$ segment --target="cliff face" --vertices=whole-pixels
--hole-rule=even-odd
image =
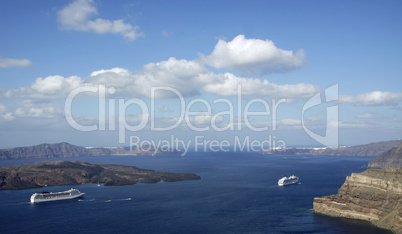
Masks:
[[[369,169],[361,173],[352,173],[346,180],[336,195],[331,195],[318,198],[314,198],[313,208],[314,212],[336,217],[342,217],[369,221],[382,228],[388,229],[398,233],[402,233],[402,169],[388,168],[382,169]]]
[[[368,165],[369,167],[384,168],[390,168],[388,167],[395,168],[402,168],[402,143],[398,145],[397,145],[391,149],[380,156],[370,161]]]

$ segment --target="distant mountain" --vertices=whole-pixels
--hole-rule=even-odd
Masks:
[[[402,143],[400,144],[395,146],[380,156],[370,161],[368,165],[369,167],[384,168],[390,168],[388,167],[395,168],[402,168]]]
[[[84,147],[76,146],[68,143],[62,142],[64,143],[50,144],[45,143],[33,146],[23,147],[16,147],[16,148],[0,150],[0,159],[12,159],[33,158],[52,158],[69,157],[73,157],[86,156],[91,155],[91,152]]]
[[[131,149],[128,147],[85,147],[73,145],[65,142],[52,144],[45,143],[33,146],[21,147],[0,150],[0,160],[35,158],[56,158],[71,157],[94,156],[119,155],[159,155],[163,153],[160,150],[152,146],[146,147],[143,150],[135,148]],[[334,148],[290,148],[278,150],[272,150],[260,151],[264,154],[282,154],[313,155],[324,155],[347,156],[378,156],[383,154],[396,145],[402,144],[402,140],[395,140],[391,141],[386,141],[355,146]],[[169,151],[172,153],[178,152],[173,149]]]
[[[158,150],[151,146],[146,150],[142,150],[134,149],[132,150],[128,147],[83,147],[74,145],[64,142],[60,143],[52,144],[45,143],[33,146],[23,147],[19,147],[8,149],[0,150],[0,160],[15,159],[38,158],[56,158],[71,157],[94,156],[117,155],[152,155],[161,154]]]
[[[276,150],[272,151],[273,150],[264,151],[261,153],[272,154],[290,154],[313,155],[319,155],[342,156],[379,156],[389,150],[396,145],[401,144],[402,140],[394,140],[390,141],[386,141],[373,143],[362,145],[333,148],[328,147],[326,148],[288,148],[285,150],[281,149],[280,151]]]
[[[393,140],[391,141],[385,141],[373,143],[362,145],[346,147],[332,148],[328,148],[321,150],[317,150],[312,154],[321,155],[325,155],[348,156],[378,156],[382,154],[390,149],[396,145],[401,144],[402,140]]]

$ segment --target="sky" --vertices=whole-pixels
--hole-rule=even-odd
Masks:
[[[123,146],[165,142],[172,148],[178,142],[213,150],[235,145],[243,147],[274,147],[355,145],[402,138],[402,26],[402,1],[141,1],[72,0],[41,1],[4,0],[0,5],[0,149],[46,143],[66,142],[82,146]]]

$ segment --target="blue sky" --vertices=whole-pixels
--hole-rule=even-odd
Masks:
[[[317,134],[326,135],[327,106],[338,106],[339,145],[352,145],[401,138],[402,106],[402,67],[402,22],[401,1],[127,1],[82,0],[78,1],[0,1],[0,3],[0,148],[64,141],[83,146],[112,146],[127,145],[130,136],[138,136],[145,140],[163,140],[173,136],[185,140],[193,140],[197,134],[211,140],[233,140],[233,136],[246,137],[262,141],[270,136],[285,142],[287,146],[318,146],[322,144],[308,134],[302,126],[303,108],[310,98],[338,83],[338,99],[334,102],[313,107],[304,113],[306,127]],[[106,96],[106,103],[115,102],[116,130],[111,130],[106,117],[106,130],[83,132],[71,126],[66,119],[65,102],[72,90],[89,85],[95,87],[102,85],[115,88],[115,93]],[[137,125],[140,117],[148,120],[146,127],[138,131],[125,131],[125,143],[119,142],[119,99],[126,101],[138,98],[150,107],[150,87],[172,87],[182,95],[186,104],[202,99],[211,107],[211,113],[192,114],[187,120],[199,127],[211,127],[208,131],[193,131],[185,120],[173,129],[165,131],[152,131],[150,124],[152,114],[161,126],[169,126],[180,117],[180,99],[164,94],[156,99],[156,113],[144,113],[135,104],[126,109],[124,118],[131,125]],[[99,124],[99,99],[96,94],[76,96],[72,104],[73,119],[82,125]],[[254,131],[246,126],[244,116],[239,117],[236,109],[244,109],[248,102],[258,99],[269,103],[270,115],[250,117],[251,126],[270,127],[263,131]],[[242,105],[234,107],[233,122],[242,128],[231,127],[230,115],[215,116],[215,122],[223,128],[228,127],[226,131],[214,131],[211,125],[212,116],[228,110],[224,103],[216,104],[213,100],[224,99],[237,104],[236,90],[240,84]],[[284,98],[287,102],[279,105],[274,120],[271,103]],[[198,101],[190,111],[206,112],[206,106]],[[254,103],[249,110],[264,111],[262,103]]]

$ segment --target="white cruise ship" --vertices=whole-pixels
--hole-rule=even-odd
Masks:
[[[287,176],[283,177],[284,178],[279,179],[278,184],[278,186],[282,186],[287,185],[296,184],[299,180],[300,179],[296,176],[293,175],[288,177]]]
[[[31,203],[35,203],[44,202],[61,200],[72,199],[80,197],[81,197],[86,193],[81,193],[79,190],[75,189],[71,189],[63,192],[54,192],[56,193],[50,192],[35,193],[31,196],[30,201]]]

